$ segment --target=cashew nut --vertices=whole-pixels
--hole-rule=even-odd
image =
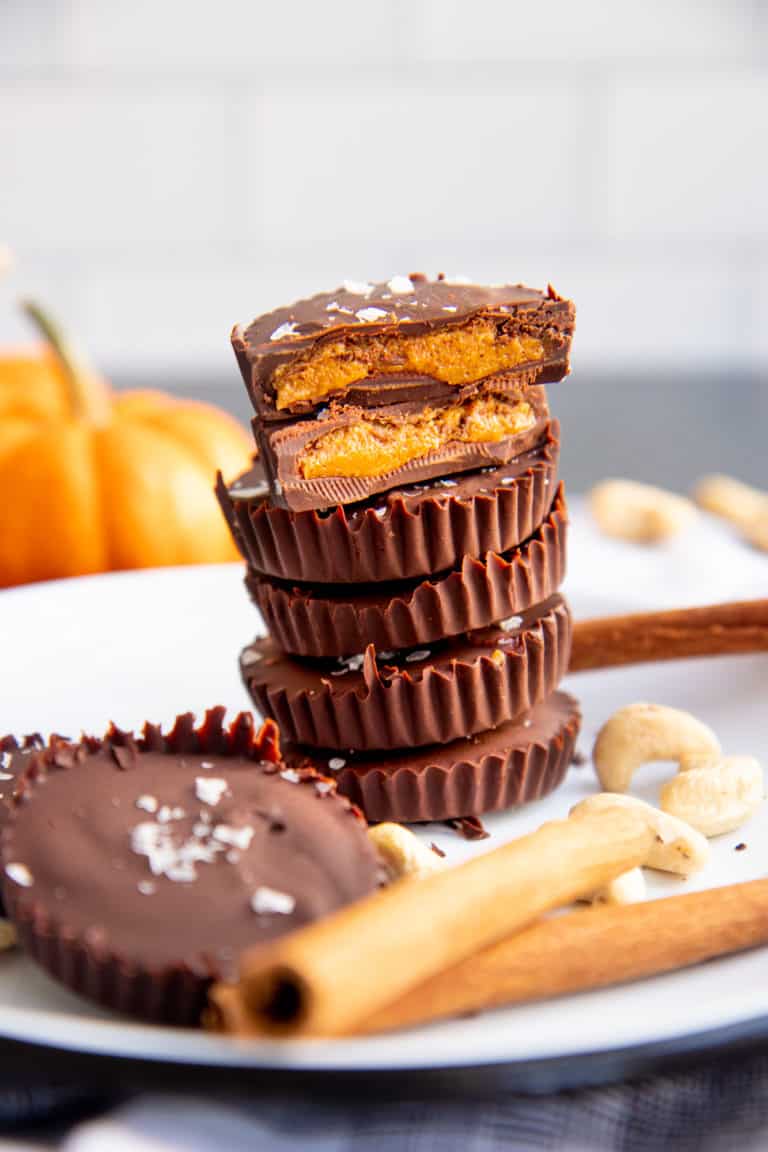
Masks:
[[[643,816],[656,837],[644,865],[653,869],[687,876],[703,868],[709,858],[709,845],[704,836],[683,821],[636,798],[622,794],[602,792],[586,798],[571,809],[570,815],[577,818],[581,815],[608,808],[630,808]]]
[[[605,723],[598,734],[593,751],[594,764],[603,790],[613,792],[623,792],[627,790],[635,770],[645,763],[661,760],[677,761],[682,771],[719,761],[721,754],[720,744],[712,730],[690,714],[670,707],[646,703],[636,703],[620,709]]]
[[[0,952],[12,949],[16,946],[17,938],[15,927],[10,921],[4,919],[0,919]]]
[[[607,479],[593,488],[589,497],[591,510],[601,530],[608,535],[638,542],[656,542],[672,537],[684,529],[697,512],[693,503],[686,498],[656,487],[625,479]]]
[[[693,497],[697,504],[706,510],[731,522],[746,531],[761,517],[768,517],[768,494],[727,475],[714,474],[703,477],[694,488]]]
[[[628,904],[642,901],[646,894],[646,885],[642,868],[636,867],[616,877],[591,897],[590,904]]]
[[[395,823],[383,823],[369,828],[368,834],[393,881],[407,876],[425,875],[440,870],[443,866],[442,860],[405,827]]]
[[[768,552],[768,505],[762,513],[751,522],[746,531],[746,538],[752,545],[761,550]]]
[[[762,803],[764,795],[763,771],[759,762],[751,756],[731,756],[712,766],[695,769],[679,774],[663,786],[661,793],[661,807],[665,812],[685,821],[708,838],[737,829]]]

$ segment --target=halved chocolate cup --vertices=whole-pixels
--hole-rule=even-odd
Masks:
[[[227,487],[219,475],[216,494],[235,541],[253,570],[275,579],[326,584],[375,583],[404,580],[449,570],[465,556],[478,557],[490,552],[505,553],[533,535],[549,512],[556,483],[559,454],[559,424],[551,421],[539,445],[507,464],[453,476],[443,476],[421,484],[399,488],[355,505],[338,505],[324,513],[313,509],[297,512],[275,505],[268,497],[261,464]]]

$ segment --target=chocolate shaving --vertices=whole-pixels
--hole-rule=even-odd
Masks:
[[[747,849],[747,843],[741,842],[735,846],[734,850],[738,852],[743,851]]]
[[[449,820],[445,822],[448,826],[460,833],[467,840],[472,841],[485,839],[490,837],[490,833],[485,829],[479,817],[472,816]]]
[[[441,858],[445,858],[446,854],[435,842],[430,842],[430,848],[437,856]]]

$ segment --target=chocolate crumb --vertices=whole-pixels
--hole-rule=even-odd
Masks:
[[[738,852],[743,851],[747,849],[747,843],[741,842],[735,846],[734,850]]]
[[[437,856],[441,858],[445,858],[446,854],[435,842],[430,842],[430,848]]]
[[[583,767],[589,762],[589,758],[586,753],[579,749],[575,749],[571,761],[572,766],[579,767]]]
[[[458,832],[466,839],[471,841],[489,838],[490,835],[484,827],[480,819],[474,816],[466,817],[449,820],[444,823]]]

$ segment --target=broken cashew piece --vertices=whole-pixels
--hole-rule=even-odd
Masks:
[[[736,829],[748,819],[762,803],[764,796],[764,782],[762,766],[755,758],[748,756],[731,756],[710,767],[696,769],[679,774],[663,786],[660,800],[663,811],[685,821],[707,837],[716,836]]]
[[[755,520],[751,522],[746,531],[746,538],[752,545],[761,550],[768,552],[768,505]]]
[[[638,542],[652,543],[670,538],[684,529],[696,514],[695,505],[685,497],[656,487],[625,479],[608,479],[594,487],[589,496],[591,511],[601,530],[608,535]]]
[[[727,475],[714,474],[703,477],[697,484],[693,491],[693,498],[699,506],[711,513],[729,521],[747,532],[756,521],[761,518],[768,519],[768,494]]]
[[[609,792],[625,792],[629,787],[634,772],[643,764],[654,761],[676,761],[682,771],[704,766],[719,761],[721,757],[720,744],[714,732],[691,714],[665,706],[646,703],[634,703],[616,711],[599,731],[593,750],[593,759],[602,789]]]
[[[571,809],[570,816],[576,818],[596,811],[613,808],[634,810],[645,819],[655,838],[644,865],[653,869],[687,876],[702,869],[709,859],[709,846],[705,836],[677,817],[660,810],[637,798],[618,793],[602,792],[586,798]]]
[[[636,867],[616,877],[604,887],[593,894],[589,902],[593,904],[608,904],[612,905],[633,903],[642,901],[646,895],[646,885],[642,868]]]
[[[414,834],[399,824],[386,822],[369,828],[368,835],[392,879],[396,880],[406,876],[415,876],[426,875],[439,870],[444,866],[437,854],[421,842]]]

